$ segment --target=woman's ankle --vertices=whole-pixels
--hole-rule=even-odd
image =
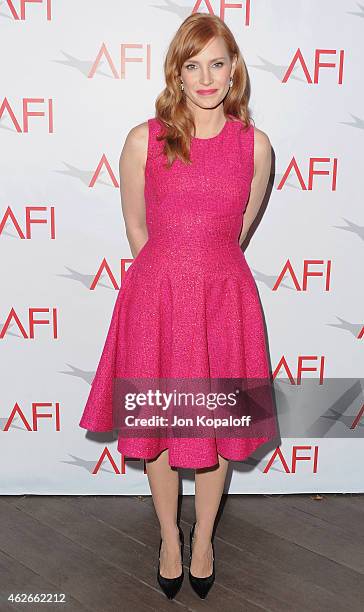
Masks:
[[[175,541],[176,537],[179,541],[179,530],[177,524],[173,525],[173,524],[169,525],[163,525],[160,530],[160,536],[163,540],[167,542],[171,542]]]

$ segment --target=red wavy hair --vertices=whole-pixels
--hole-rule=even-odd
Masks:
[[[186,60],[200,53],[211,39],[218,36],[224,40],[230,60],[236,55],[237,59],[233,80],[233,84],[223,101],[224,115],[230,115],[241,121],[245,130],[250,126],[251,118],[248,108],[250,93],[250,83],[247,68],[238,46],[232,33],[223,20],[214,15],[196,12],[187,17],[180,26],[170,44],[164,62],[164,67],[166,86],[158,96],[155,103],[156,117],[162,124],[164,129],[158,139],[165,140],[163,152],[167,158],[167,167],[171,166],[176,157],[187,163],[191,163],[190,156],[190,138],[191,132],[195,133],[195,126],[192,113],[187,106],[185,96],[181,90],[179,77],[183,65]]]

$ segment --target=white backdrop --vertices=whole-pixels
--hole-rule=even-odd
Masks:
[[[164,85],[163,61],[170,40],[184,18],[194,11],[213,11],[223,18],[234,33],[247,64],[252,84],[251,110],[256,126],[268,134],[275,153],[275,179],[269,205],[245,253],[259,290],[266,321],[272,367],[278,377],[298,376],[299,366],[315,368],[302,376],[317,378],[323,365],[325,378],[357,379],[363,375],[363,285],[360,280],[363,266],[362,145],[364,124],[362,74],[364,10],[355,0],[255,0],[230,3],[156,0],[1,1],[0,6],[1,56],[0,77],[0,151],[1,335],[0,444],[1,494],[149,494],[143,460],[123,460],[111,434],[91,435],[78,426],[105,339],[117,293],[131,258],[121,212],[118,179],[118,159],[128,130],[154,115],[154,101]],[[362,462],[364,447],[363,393],[348,394],[340,411],[328,416],[336,426],[317,438],[283,438],[279,448],[261,448],[245,462],[235,463],[227,487],[231,493],[363,492]],[[193,472],[182,471],[185,494],[194,492]],[[280,279],[287,262],[292,268]],[[293,457],[308,457],[293,464]]]

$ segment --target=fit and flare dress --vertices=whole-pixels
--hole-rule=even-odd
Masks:
[[[145,175],[145,198],[148,239],[126,272],[114,306],[106,339],[79,426],[91,431],[111,431],[113,427],[113,382],[116,377],[134,378],[153,377],[270,378],[262,311],[254,278],[238,242],[254,170],[254,128],[251,124],[247,130],[237,118],[228,117],[220,134],[210,138],[191,138],[191,166],[176,158],[170,169],[164,167],[163,141],[156,140],[164,127],[154,116],[148,120],[149,135]],[[203,468],[217,465],[219,454],[229,460],[242,461],[275,436],[275,427],[269,427],[265,436],[257,437],[222,438],[124,437],[119,431],[117,448],[125,457],[151,459],[168,447],[169,463],[172,467]]]

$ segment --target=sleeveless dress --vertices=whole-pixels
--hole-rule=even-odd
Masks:
[[[258,293],[253,276],[238,242],[254,170],[254,126],[244,127],[241,121],[228,117],[220,134],[210,138],[191,138],[191,166],[176,158],[170,169],[163,167],[166,159],[162,152],[164,142],[155,139],[163,128],[157,117],[148,119],[148,150],[145,171],[145,198],[148,239],[127,270],[116,299],[105,343],[79,426],[92,431],[111,431],[113,427],[113,381],[115,377],[193,377],[270,378],[262,313]],[[123,437],[119,432],[117,450],[127,458],[153,459],[168,447],[169,463],[172,467],[203,468],[217,465],[219,454],[228,459],[241,462],[276,435],[275,423],[264,436],[256,438],[169,438]]]

